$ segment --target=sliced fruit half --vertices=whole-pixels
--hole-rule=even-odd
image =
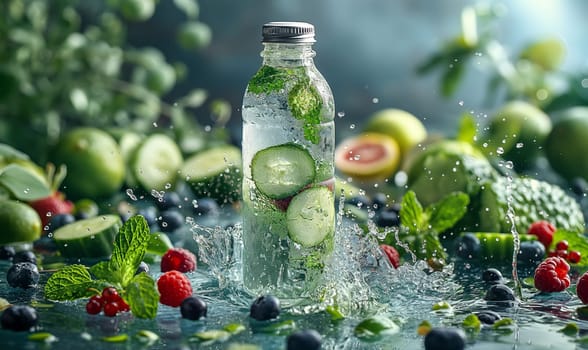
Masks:
[[[287,226],[290,238],[295,242],[307,247],[315,246],[319,244],[334,233],[335,219],[334,196],[332,191],[322,185],[318,187],[312,187],[301,192],[292,198],[286,213]]]
[[[335,151],[335,164],[338,170],[344,174],[360,181],[375,181],[385,179],[392,175],[397,170],[400,159],[400,150],[397,142],[392,138],[384,134],[370,133],[366,133],[349,138],[339,144]]]
[[[261,193],[273,199],[281,199],[286,198],[298,192],[309,184],[314,180],[316,169],[314,160],[307,150],[299,145],[291,143],[273,146],[258,151],[254,156],[251,163],[251,172],[254,183]]]
[[[157,190],[164,190],[174,185],[179,167],[183,164],[183,157],[179,148],[175,142],[169,137],[163,134],[152,134],[137,146],[131,157],[130,164],[130,169],[134,178],[146,191]]]
[[[54,231],[53,237],[59,248],[62,255],[69,258],[89,258],[108,257],[112,252],[114,239],[122,225],[122,221],[118,215],[101,215],[91,218],[77,221],[64,226]]]

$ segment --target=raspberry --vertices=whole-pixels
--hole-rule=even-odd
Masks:
[[[570,278],[568,274],[570,267],[563,257],[549,257],[541,263],[539,265],[535,271],[534,280],[535,287],[542,292],[561,292],[570,286]]]
[[[567,259],[570,263],[577,264],[581,259],[581,253],[577,251],[570,251],[568,254]]]
[[[394,268],[398,268],[400,264],[400,256],[397,250],[393,247],[389,245],[383,244],[381,244],[380,247],[389,260],[391,264],[392,264]]]
[[[94,299],[90,299],[87,303],[86,306],[86,310],[88,314],[94,315],[99,314],[102,310],[102,306],[100,302]]]
[[[181,272],[188,272],[196,270],[196,258],[194,254],[188,250],[181,248],[170,248],[163,256],[161,262],[161,271],[166,272],[174,270]]]
[[[161,275],[157,282],[158,289],[160,294],[160,302],[165,305],[176,307],[180,306],[184,299],[192,295],[192,287],[188,278],[182,273],[173,269]]]
[[[117,302],[113,301],[109,302],[107,302],[104,306],[104,315],[110,317],[115,317],[119,311],[119,306]]]
[[[577,283],[576,290],[577,295],[582,302],[582,303],[587,304],[588,304],[588,272],[585,272],[579,279]]]
[[[528,230],[527,234],[532,234],[537,236],[539,241],[545,246],[546,250],[549,248],[552,242],[554,233],[556,230],[555,226],[547,221],[538,221],[531,224]]]

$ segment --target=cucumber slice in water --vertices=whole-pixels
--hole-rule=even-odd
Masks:
[[[112,252],[114,239],[122,225],[122,221],[118,215],[101,215],[91,218],[77,221],[61,227],[53,232],[53,237],[59,248],[63,256],[71,258],[96,258],[109,256]]]
[[[307,247],[315,246],[322,242],[328,237],[333,235],[335,219],[334,198],[333,192],[326,187],[314,187],[307,189],[293,197],[288,207],[286,214],[287,225],[290,238],[295,242]]]
[[[254,156],[251,163],[251,170],[252,178],[260,192],[273,199],[282,199],[294,195],[309,184],[315,179],[316,169],[314,160],[307,150],[296,144],[289,143],[281,145],[272,146],[259,151]]]
[[[220,204],[239,200],[241,196],[241,152],[239,148],[231,145],[225,145],[200,151],[186,160],[180,170],[181,175],[192,188],[195,194],[198,198],[209,197],[216,199]]]
[[[132,171],[133,177],[145,190],[150,191],[154,189],[161,191],[174,184],[175,182],[178,170],[183,162],[183,157],[179,148],[175,142],[169,137],[163,134],[153,134],[146,138],[136,149],[132,156],[130,163],[130,170]]]

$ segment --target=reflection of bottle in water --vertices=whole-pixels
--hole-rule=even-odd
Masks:
[[[314,286],[332,249],[335,223],[334,195],[334,103],[330,88],[315,66],[313,60],[314,27],[308,23],[292,22],[272,22],[263,26],[263,65],[250,81],[244,96],[242,109],[243,119],[243,278],[245,287],[252,292],[271,292],[284,297],[310,296]]]

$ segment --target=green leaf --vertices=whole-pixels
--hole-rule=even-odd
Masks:
[[[0,161],[2,158],[10,160],[18,159],[25,160],[29,160],[29,156],[26,154],[18,150],[7,144],[0,143]]]
[[[571,323],[568,323],[562,328],[558,331],[566,335],[571,336],[575,336],[579,333],[579,329],[578,325],[574,322],[569,322]]]
[[[426,224],[426,220],[423,208],[419,201],[417,200],[415,192],[411,190],[406,192],[402,199],[401,204],[400,214],[401,224],[406,227],[412,232],[420,230],[427,229]]]
[[[277,335],[284,335],[289,333],[293,330],[296,329],[296,324],[294,320],[284,320],[284,321],[273,323],[267,326],[260,329],[261,332],[266,333]]]
[[[466,329],[466,330],[470,330],[476,332],[480,330],[481,328],[481,322],[476,314],[471,314],[466,317],[462,323],[462,327]]]
[[[127,301],[133,314],[134,315],[139,318],[143,318],[152,319],[156,317],[159,300],[159,295],[154,279],[144,272],[135,276],[127,287],[126,292]]]
[[[111,278],[112,272],[110,269],[110,261],[101,261],[97,263],[90,267],[89,271],[95,278],[100,279],[109,280],[107,279]]]
[[[145,254],[150,238],[150,232],[147,222],[143,216],[135,215],[126,221],[115,238],[113,250],[110,262],[110,268],[113,272],[113,279],[126,287],[133,277],[137,269]]]
[[[463,217],[467,210],[469,202],[469,197],[466,193],[460,192],[455,192],[446,196],[439,201],[426,208],[426,215],[429,219],[429,224],[432,230],[440,233],[450,228]]]
[[[118,335],[108,336],[101,338],[103,341],[111,343],[117,343],[126,342],[128,339],[129,338],[127,334],[120,334]]]
[[[223,327],[223,329],[232,334],[237,334],[242,332],[246,329],[244,325],[236,323],[232,323]]]
[[[31,201],[49,196],[51,191],[47,183],[42,181],[39,177],[33,174],[20,165],[14,164],[10,164],[0,170],[0,185],[6,188],[11,193],[14,198],[25,201]]]
[[[466,142],[473,145],[475,144],[475,138],[477,134],[477,130],[475,117],[471,114],[466,112],[467,113],[463,113],[460,119],[459,128],[457,133],[456,140]]]
[[[362,321],[355,327],[354,332],[355,336],[361,339],[370,341],[379,339],[382,335],[388,335],[397,333],[399,330],[399,326],[389,318],[384,316],[373,316]]]
[[[441,81],[441,91],[442,95],[446,97],[451,96],[455,92],[461,81],[463,75],[465,71],[465,64],[459,60],[454,62],[447,68],[442,76]]]
[[[175,6],[185,13],[185,14],[188,18],[193,19],[197,18],[199,14],[199,8],[198,3],[194,0],[174,0],[174,2]]]
[[[38,333],[33,333],[28,336],[28,340],[33,341],[46,343],[50,343],[54,342],[58,340],[59,339],[52,334],[47,332],[36,332]]]
[[[452,309],[452,306],[446,301],[441,301],[436,303],[432,306],[432,310],[435,311]]]
[[[195,332],[191,338],[196,340],[199,341],[224,341],[228,339],[231,335],[232,334],[225,330],[207,330],[209,331]]]
[[[588,256],[588,237],[587,237],[580,233],[562,230],[556,230],[554,234],[553,241],[554,243],[559,241],[566,240],[572,249],[579,252],[583,258],[576,264],[571,264],[574,266],[588,266],[588,259],[584,258]]]
[[[137,338],[139,341],[147,346],[153,345],[156,341],[160,339],[159,335],[149,330],[141,330],[136,333],[135,338]]]
[[[345,319],[345,317],[342,312],[341,312],[337,306],[329,305],[328,305],[325,310],[331,317],[331,321],[338,321],[344,319]]]
[[[101,290],[105,281],[93,280],[90,275],[86,266],[78,264],[73,264],[63,268],[54,273],[47,281],[44,291],[45,299],[62,301],[73,300],[81,298],[90,297],[96,293],[91,289],[96,289]]]

